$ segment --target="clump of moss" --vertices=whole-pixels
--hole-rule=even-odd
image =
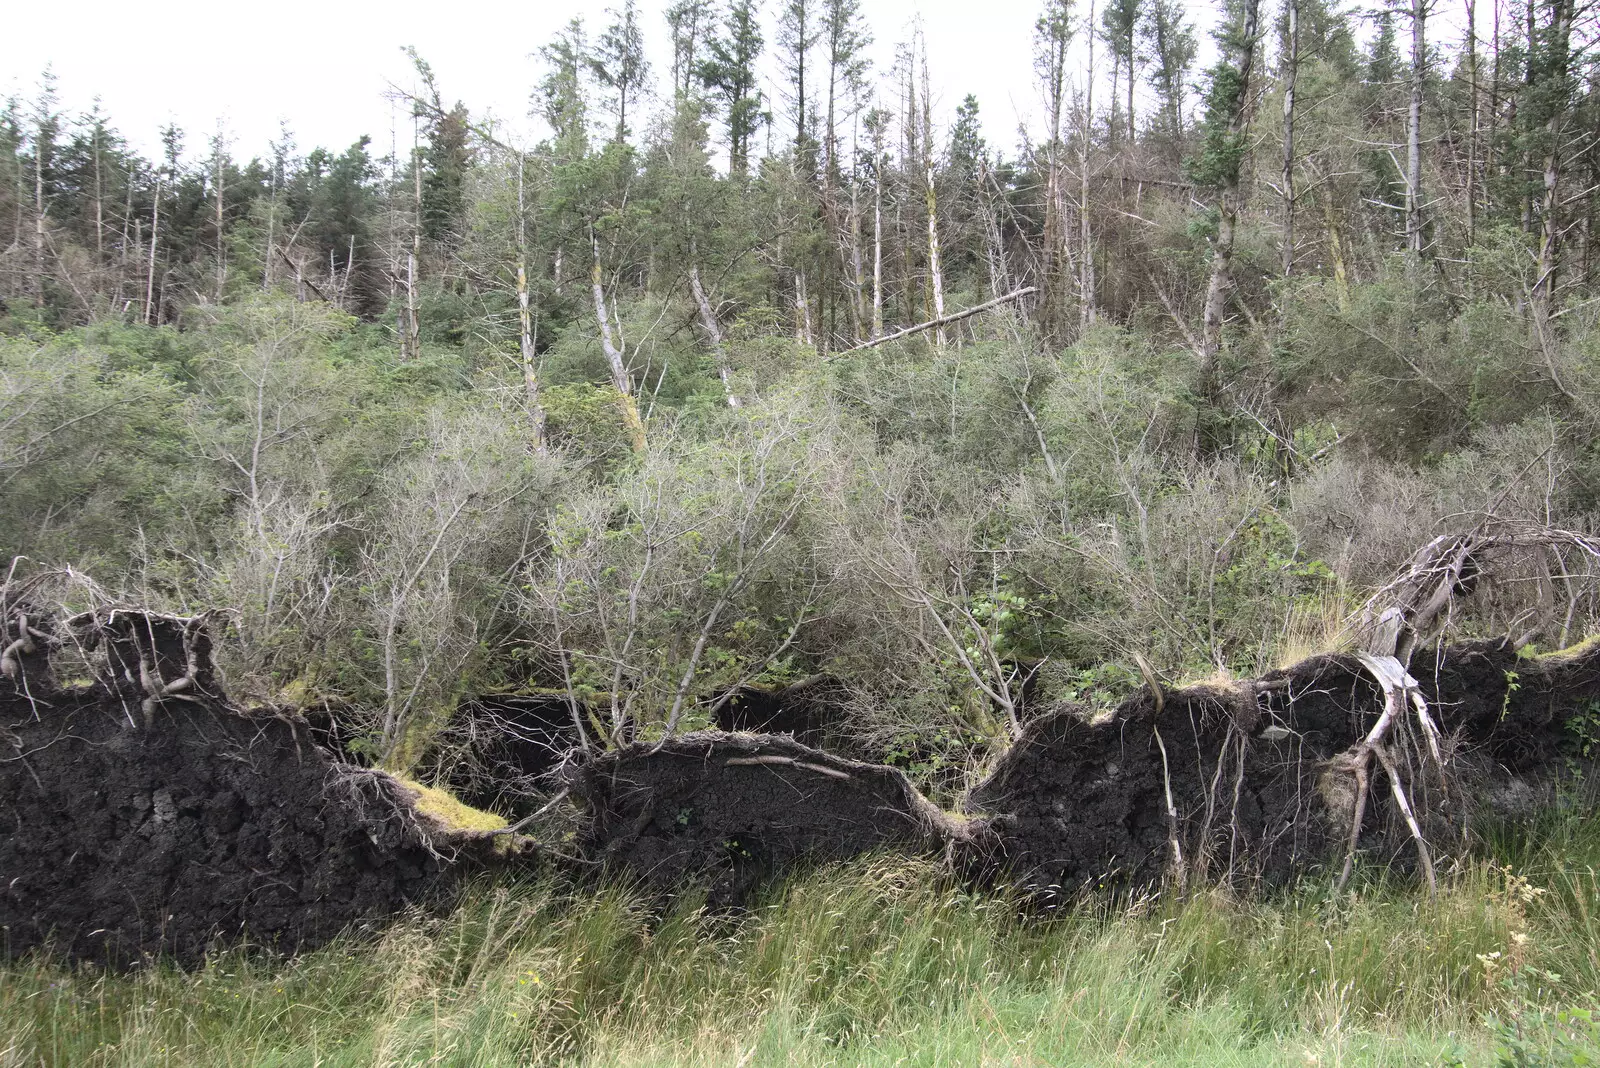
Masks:
[[[504,829],[509,825],[503,816],[468,806],[445,790],[428,786],[407,778],[396,776],[397,781],[416,794],[415,810],[448,830],[481,833]]]
[[[1558,661],[1575,660],[1594,652],[1600,645],[1600,634],[1588,636],[1575,644],[1560,649],[1547,652],[1538,652],[1523,656],[1523,658],[1541,661]],[[1519,656],[1523,653],[1519,649]]]

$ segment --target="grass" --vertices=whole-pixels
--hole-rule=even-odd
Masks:
[[[294,960],[269,962],[232,951],[187,974],[160,965],[122,977],[32,959],[0,970],[0,1065],[574,1065],[915,1066],[1492,1064],[1513,1029],[1521,1036],[1517,1064],[1580,1063],[1549,1022],[1557,1010],[1592,1007],[1600,984],[1600,834],[1581,813],[1553,818],[1530,833],[1491,835],[1483,854],[1452,873],[1437,900],[1373,877],[1356,896],[1331,901],[1321,883],[1252,904],[1214,893],[1179,902],[1092,900],[1044,917],[953,883],[928,862],[881,857],[816,870],[789,881],[739,919],[711,916],[685,898],[663,914],[623,886],[584,890],[550,877],[479,885],[448,916],[410,916],[376,935],[350,939]]]

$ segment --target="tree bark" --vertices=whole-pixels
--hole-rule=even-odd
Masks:
[[[531,444],[536,452],[542,454],[547,451],[546,434],[546,414],[542,406],[541,388],[536,350],[533,334],[527,266],[528,260],[528,249],[526,232],[525,173],[526,160],[519,151],[517,156],[518,172],[518,205],[516,282],[519,313],[519,348]]]
[[[1545,125],[1547,143],[1543,167],[1543,189],[1541,201],[1541,225],[1539,255],[1539,274],[1534,290],[1536,313],[1547,319],[1556,302],[1561,204],[1559,195],[1562,164],[1561,145],[1567,108],[1563,106],[1552,107]],[[1541,77],[1564,86],[1569,76],[1569,46],[1574,4],[1572,0],[1555,0],[1550,9],[1550,27],[1545,49],[1549,62]]]
[[[702,284],[698,268],[696,243],[691,240],[690,253],[689,278],[701,325],[713,354],[729,407],[740,408],[741,401],[734,391],[731,379],[731,367],[719,322]]]
[[[1295,175],[1294,115],[1299,56],[1298,0],[1286,0],[1287,30],[1283,116],[1282,202],[1283,208],[1282,271],[1285,278],[1293,276],[1296,246],[1295,240],[1296,200],[1294,179]]]
[[[227,271],[225,246],[224,242],[225,210],[225,163],[221,146],[221,135],[219,131],[216,155],[214,227],[216,234],[216,276],[216,299],[219,304],[224,300]]]
[[[154,288],[159,229],[159,213],[163,180],[164,176],[158,174],[158,179],[152,209],[152,228],[150,237],[145,304],[145,323],[153,326],[155,319]]]
[[[33,291],[35,308],[43,308],[45,298],[45,256],[47,228],[43,176],[44,158],[46,154],[45,143],[45,119],[41,117],[36,128],[38,132],[35,138],[34,153],[35,188],[34,193],[34,278]]]
[[[1471,114],[1466,178],[1467,244],[1469,248],[1475,245],[1477,224],[1477,194],[1481,128],[1481,110],[1478,61],[1476,49],[1476,0],[1466,0],[1466,60]]]
[[[634,395],[633,384],[624,359],[624,353],[615,339],[603,287],[603,277],[598,238],[591,227],[593,259],[591,271],[591,291],[603,350],[608,362],[614,387],[617,391],[623,419],[635,451],[642,452],[645,447],[645,432]]]
[[[883,169],[887,165],[880,145],[875,158],[872,305],[872,334],[873,338],[882,337],[884,330],[883,251]]]
[[[1412,47],[1409,102],[1407,125],[1406,222],[1407,252],[1415,262],[1423,253],[1423,219],[1421,177],[1421,121],[1423,86],[1426,58],[1426,0],[1412,0]]]
[[[1094,324],[1096,317],[1096,296],[1095,259],[1092,234],[1090,204],[1090,155],[1092,134],[1093,92],[1095,73],[1094,41],[1095,35],[1092,31],[1088,36],[1088,60],[1082,126],[1079,139],[1079,197],[1078,210],[1080,239],[1079,288],[1079,332]],[[1095,6],[1091,0],[1089,11],[1089,26],[1094,26]]]
[[[1235,165],[1225,174],[1220,194],[1218,230],[1203,313],[1202,347],[1197,391],[1204,405],[1214,404],[1218,394],[1218,371],[1222,330],[1227,302],[1232,290],[1232,259],[1240,189],[1240,166]],[[1258,26],[1259,0],[1244,0],[1242,31],[1233,45],[1233,61],[1238,77],[1238,92],[1228,119],[1227,133],[1231,143],[1243,136],[1248,125],[1248,106]]]

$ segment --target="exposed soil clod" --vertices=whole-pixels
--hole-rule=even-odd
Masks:
[[[492,838],[438,827],[414,810],[415,794],[387,775],[331,761],[308,737],[298,717],[246,714],[228,704],[217,689],[202,625],[120,609],[78,624],[98,639],[100,682],[64,689],[27,675],[0,679],[0,946],[13,955],[47,943],[69,957],[125,963],[156,953],[195,963],[214,942],[247,941],[289,952],[319,945],[352,923],[376,919],[446,891],[466,866],[454,861],[494,856]],[[150,698],[186,676],[191,686]]]
[[[694,876],[708,881],[712,905],[734,904],[760,879],[805,857],[839,859],[886,847],[932,853],[966,834],[964,827],[929,803],[897,769],[840,758],[780,735],[709,733],[691,733],[659,745],[634,744],[570,767],[565,774],[572,796],[584,814],[582,845],[594,859],[665,889]]]

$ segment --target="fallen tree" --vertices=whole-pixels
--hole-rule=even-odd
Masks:
[[[330,760],[310,738],[305,721],[289,714],[246,713],[223,696],[211,659],[205,618],[168,616],[117,605],[72,618],[70,627],[50,625],[52,614],[0,589],[0,626],[7,654],[0,686],[0,947],[12,955],[45,946],[72,958],[124,964],[158,954],[196,963],[211,945],[242,941],[291,953],[319,945],[353,924],[380,919],[412,903],[444,899],[463,873],[506,852],[489,826],[469,827],[432,792],[382,773]],[[51,677],[51,652],[83,656],[93,680],[63,685]]]
[[[1165,689],[1147,685],[1109,714],[1093,719],[1080,709],[1064,708],[1033,722],[969,796],[966,806],[988,833],[973,839],[984,848],[968,858],[972,867],[1053,896],[1104,885],[1176,885],[1219,880],[1245,889],[1332,867],[1346,880],[1356,855],[1413,864],[1426,880],[1438,849],[1459,850],[1476,815],[1527,817],[1548,799],[1576,739],[1567,723],[1600,699],[1600,643],[1542,657],[1521,657],[1507,640],[1468,643],[1424,652],[1404,693],[1427,706],[1439,720],[1438,756],[1421,757],[1429,745],[1416,721],[1400,720],[1391,689],[1357,654],[1322,654],[1258,679]],[[1383,775],[1399,789],[1362,791],[1355,760],[1381,727],[1410,741],[1381,757]]]
[[[965,825],[928,802],[899,770],[842,758],[811,748],[785,736],[702,731],[654,744],[632,744],[574,764],[566,770],[565,784],[580,813],[580,844],[593,862],[667,890],[693,877],[708,883],[712,905],[733,904],[764,877],[784,870],[801,858],[840,859],[883,848],[933,853],[967,837]]]

